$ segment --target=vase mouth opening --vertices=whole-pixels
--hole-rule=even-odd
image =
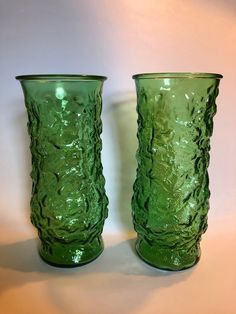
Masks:
[[[16,79],[20,81],[29,80],[48,81],[104,81],[108,78],[105,76],[98,75],[78,74],[32,74],[28,75],[20,75],[15,77]]]
[[[170,72],[168,73],[162,72],[158,73],[144,73],[136,74],[131,77],[134,79],[155,79],[174,78],[184,78],[189,79],[198,78],[215,79],[219,79],[223,78],[223,75],[216,73],[211,73],[191,72]]]

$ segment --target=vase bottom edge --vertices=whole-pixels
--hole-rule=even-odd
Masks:
[[[180,271],[185,270],[194,266],[199,262],[201,253],[199,243],[197,243],[193,250],[195,252],[191,254],[186,250],[182,250],[164,249],[159,247],[149,245],[147,242],[140,239],[137,239],[135,248],[138,255],[142,260],[151,266],[161,270],[168,271]]]
[[[66,268],[73,268],[82,266],[88,264],[96,259],[100,256],[104,249],[103,241],[101,237],[96,237],[91,243],[81,246],[81,244],[72,243],[68,244],[64,244],[58,243],[45,246],[45,243],[41,242],[38,249],[38,252],[41,259],[48,264],[55,267]]]

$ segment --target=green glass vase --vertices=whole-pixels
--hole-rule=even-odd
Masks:
[[[102,100],[101,95],[103,82],[106,78],[102,76],[76,75],[25,75],[16,77],[21,83],[23,89],[28,116],[28,131],[31,138],[32,170],[31,175],[32,179],[31,218],[33,225],[37,228],[40,240],[39,253],[43,260],[55,266],[68,267],[78,266],[90,262],[100,255],[103,250],[103,242],[101,236],[105,219],[107,215],[108,200],[104,188],[105,181],[102,173],[101,154],[102,144],[100,136],[102,129],[102,124],[100,116],[102,107]]]
[[[215,100],[217,96],[219,83],[222,76],[218,74],[204,73],[148,73],[134,75],[137,94],[138,132],[139,147],[137,153],[138,166],[132,201],[132,210],[134,225],[137,235],[136,249],[140,257],[148,263],[158,268],[170,270],[181,270],[192,266],[197,263],[200,257],[200,238],[207,228],[207,216],[209,208],[208,166],[209,162],[210,139],[213,129],[213,117],[216,112]]]

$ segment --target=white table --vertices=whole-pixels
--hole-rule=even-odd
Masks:
[[[137,257],[134,251],[134,242],[135,234],[104,234],[106,248],[102,255],[96,260],[82,267],[70,269],[61,269],[50,266],[41,261],[36,250],[35,236],[32,229],[25,231],[5,229],[1,229],[0,260],[0,314],[7,314],[88,314],[113,314],[124,313],[147,314],[236,314],[236,230],[235,226],[236,216],[231,213],[224,221],[213,220],[202,241],[202,256],[200,262],[191,269],[179,272],[167,272],[156,269],[146,264]]]

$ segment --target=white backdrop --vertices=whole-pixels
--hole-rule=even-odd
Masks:
[[[21,88],[18,82],[14,80],[14,76],[20,74],[53,73],[82,73],[107,75],[108,79],[104,84],[103,139],[103,149],[102,153],[107,192],[110,200],[109,213],[105,228],[106,232],[118,232],[122,230],[132,230],[130,211],[130,201],[136,165],[135,160],[136,138],[135,88],[131,75],[140,72],[195,71],[200,72],[218,72],[224,75],[220,88],[220,94],[217,100],[218,107],[212,144],[210,174],[212,197],[210,219],[232,214],[236,187],[235,137],[236,123],[236,108],[234,99],[236,82],[235,70],[236,60],[236,2],[215,0],[202,1],[164,0],[124,0],[116,1],[102,0],[98,1],[86,0],[0,0],[0,84],[1,92],[0,103],[1,113],[0,117],[1,179],[0,183],[1,199],[1,218],[0,225],[15,228],[28,228],[29,226],[30,170],[29,141],[26,128],[26,116]]]
[[[235,230],[236,218],[236,107],[234,98],[236,89],[236,0],[0,0],[0,297],[0,312],[6,314],[36,314],[40,313],[61,314],[119,314],[183,314],[196,313],[209,314],[236,313],[235,297],[236,293],[236,234]],[[181,273],[165,273],[147,266],[133,252],[131,211],[130,202],[136,166],[135,155],[137,143],[136,137],[135,88],[131,74],[143,72],[172,72],[217,72],[224,75],[220,85],[220,93],[217,99],[218,106],[212,142],[210,173],[211,207],[209,214],[209,228],[202,241],[203,255],[197,267]],[[29,141],[26,125],[27,121],[22,90],[19,83],[14,79],[15,75],[40,73],[78,73],[106,75],[109,79],[104,83],[103,138],[102,156],[107,193],[109,198],[109,217],[106,221],[104,233],[106,248],[100,258],[87,266],[73,270],[57,269],[50,267],[41,261],[36,253],[34,238],[37,234],[29,222],[29,203],[31,190]]]

